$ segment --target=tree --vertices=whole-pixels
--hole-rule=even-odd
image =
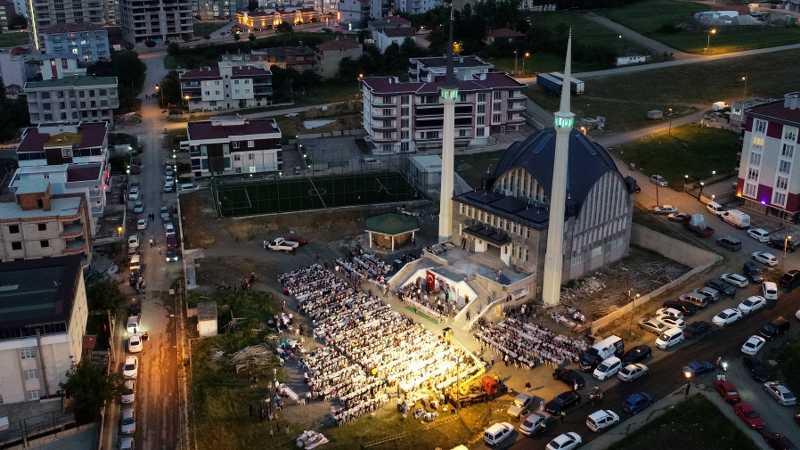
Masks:
[[[160,82],[160,106],[163,108],[172,105],[181,105],[181,94],[179,76],[177,72],[173,70],[168,73]]]
[[[118,284],[111,280],[101,280],[90,283],[87,287],[86,293],[88,306],[90,311],[107,311],[114,313],[125,305],[126,300],[119,288]]]
[[[114,400],[121,392],[122,382],[121,376],[116,373],[106,375],[102,369],[92,364],[88,359],[84,359],[67,373],[67,382],[60,384],[67,397],[72,400],[73,414],[78,425],[93,422],[98,416],[101,409],[106,402]]]
[[[287,22],[283,22],[276,27],[276,31],[280,33],[289,33],[293,32],[293,27],[291,23]]]
[[[140,60],[137,53],[128,50],[113,52],[111,56],[111,61],[101,61],[87,68],[88,75],[105,76],[116,76],[118,80],[118,85],[120,104],[120,111],[125,112],[134,110],[138,108],[138,102],[137,97],[142,88],[145,79],[146,67],[144,63]]]

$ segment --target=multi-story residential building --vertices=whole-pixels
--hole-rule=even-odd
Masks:
[[[251,12],[245,11],[237,12],[235,19],[240,28],[247,32],[271,30],[285,22],[294,25],[300,25],[320,21],[321,17],[320,11],[313,8],[280,8],[276,9],[269,9]]]
[[[322,78],[333,78],[337,76],[339,71],[341,61],[346,58],[355,63],[362,56],[363,52],[362,45],[355,40],[347,39],[336,39],[320,43],[317,47],[316,56],[317,54],[317,71]]]
[[[430,82],[446,75],[447,65],[447,57],[420,57],[418,58],[409,58],[409,81]],[[454,74],[458,79],[465,80],[472,79],[474,75],[482,73],[487,73],[494,69],[493,65],[484,61],[479,56],[460,56],[454,57]]]
[[[21,259],[30,259],[70,255],[83,255],[88,263],[91,258],[91,220],[84,195],[54,195],[49,181],[43,177],[32,177],[24,180],[15,187],[14,201],[0,202],[0,261],[11,261]]]
[[[419,149],[440,148],[442,144],[443,108],[439,96],[439,89],[443,81],[423,82],[401,82],[395,77],[367,77],[362,81],[363,113],[363,126],[367,133],[367,140],[374,152],[383,154],[403,152],[414,152]],[[505,73],[490,72],[474,74],[470,79],[457,81],[459,96],[455,108],[456,146],[464,146],[488,143],[490,135],[518,129],[524,122],[523,114],[527,98],[521,93],[524,86]]]
[[[737,187],[737,195],[744,199],[746,207],[788,220],[796,220],[800,215],[800,155],[800,92],[793,92],[785,95],[783,100],[762,104],[746,110],[745,114],[743,146],[741,154]]]
[[[195,177],[201,177],[213,175],[227,175],[282,171],[281,144],[281,131],[274,119],[227,119],[196,122],[189,122],[187,129],[187,141],[182,142],[180,146],[189,148],[191,159],[191,168]]]
[[[379,30],[390,28],[412,28],[412,23],[407,19],[401,16],[393,15],[389,16],[384,16],[380,18],[375,18],[368,23],[368,30],[372,33]]]
[[[370,16],[371,0],[339,0],[338,7],[338,17],[339,23],[349,31],[357,29],[361,29],[365,27]]]
[[[118,21],[121,26],[124,39],[132,43],[138,43],[150,41],[157,42],[172,41],[182,39],[191,39],[193,30],[192,0],[159,0],[153,1],[131,0],[119,0],[120,15]]]
[[[101,163],[104,171],[108,160],[108,136],[110,125],[106,122],[89,122],[76,125],[46,126],[30,127],[23,130],[21,140],[16,150],[19,167],[31,167],[47,165]]]
[[[379,20],[387,16],[392,8],[394,1],[392,0],[370,0],[370,7],[369,18],[372,20]]]
[[[104,14],[105,24],[110,26],[113,25],[118,25],[119,13],[120,13],[119,6],[119,0],[104,0]]]
[[[31,33],[33,38],[34,49],[42,50],[40,34],[42,30],[52,25],[61,24],[92,23],[101,25],[105,23],[105,5],[103,0],[94,0],[70,1],[64,2],[60,0],[26,0]]]
[[[28,17],[28,7],[27,0],[13,0],[11,3],[13,8],[13,12],[17,15],[21,16],[27,19]]]
[[[180,75],[181,96],[186,100],[190,111],[204,111],[227,110],[271,105],[272,97],[272,73],[264,68],[247,65],[237,65],[233,62],[221,61],[216,68],[204,68],[185,72]]]
[[[419,14],[423,14],[442,5],[442,0],[396,0],[395,5],[399,13],[403,13],[411,15]]]
[[[8,262],[0,264],[0,303],[6,313],[0,316],[0,377],[4,380],[0,387],[0,397],[5,404],[33,401],[60,395],[62,383],[66,382],[68,371],[81,361],[83,340],[88,316],[88,309],[81,258],[76,255],[27,261]]]
[[[286,46],[284,47],[276,47],[252,50],[249,54],[226,54],[222,56],[222,61],[231,63],[233,65],[246,65],[263,68],[269,70],[273,65],[283,69],[291,69],[300,73],[306,70],[314,70],[316,66],[316,60],[317,56],[315,52],[312,48],[304,46]]]
[[[14,13],[14,7],[13,3],[4,0],[0,0],[0,31],[7,31],[10,19]]]
[[[406,39],[410,39],[416,43],[414,28],[401,27],[403,28],[386,28],[378,30],[372,33],[373,38],[376,46],[383,54],[387,48],[394,44],[398,46],[402,46]]]
[[[226,19],[232,19],[240,9],[247,7],[247,2],[243,2],[239,0],[199,0],[197,14],[199,18],[203,20]]]
[[[76,59],[82,64],[87,65],[92,64],[100,60],[110,60],[110,48],[107,30],[99,25],[88,23],[67,23],[52,25],[40,28],[39,33],[45,56],[53,58]]]
[[[113,123],[113,113],[119,106],[117,77],[73,76],[57,79],[25,82],[24,89],[27,99],[30,120],[31,124],[75,124],[90,120],[94,121],[103,120]]]

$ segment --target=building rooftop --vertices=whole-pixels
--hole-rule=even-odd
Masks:
[[[445,84],[445,80],[439,80],[432,82],[400,82],[394,77],[367,77],[362,82],[376,94],[394,94],[409,93],[426,94],[437,93],[441,87]],[[457,80],[458,90],[462,92],[475,91],[480,91],[499,88],[520,88],[524,86],[506,73],[498,72],[489,72],[475,75],[472,80]]]
[[[267,118],[268,119],[249,119],[221,120],[190,122],[187,127],[187,136],[189,140],[196,140],[219,139],[235,136],[244,136],[251,135],[280,133],[280,129],[274,121],[275,120]]]
[[[378,31],[388,37],[411,37],[415,35],[415,31],[411,28],[405,27],[399,27],[395,28],[385,28]]]
[[[216,79],[220,78],[220,73],[218,67],[205,67],[198,69],[190,70],[185,72],[180,75],[180,79],[183,80],[195,79],[199,80],[206,79]]]
[[[375,20],[369,25],[377,29],[388,27],[411,27],[411,22],[403,17],[394,15],[396,16],[388,16],[381,19]]]
[[[277,47],[265,48],[251,51],[253,56],[269,56],[277,58],[285,58],[291,56],[314,56],[314,51],[310,47],[302,46],[283,46],[281,47]]]
[[[42,126],[38,128],[30,127],[23,131],[23,137],[17,149],[18,152],[42,152],[46,148],[69,147],[74,149],[81,148],[100,147],[104,145],[108,131],[108,124],[104,122],[81,123],[77,126],[49,127]]]
[[[72,312],[73,302],[82,276],[80,255],[0,263],[0,338],[6,339],[34,335],[38,331],[46,334],[50,331],[63,332],[67,327],[52,326],[59,322],[68,322]]]
[[[50,184],[43,176],[31,176],[22,178],[16,185],[15,193],[18,195],[20,194],[39,193],[43,193],[47,191]]]
[[[348,39],[334,39],[336,40],[331,40],[320,43],[317,48],[320,52],[331,51],[342,51],[354,49],[361,47],[361,44],[354,40]]]
[[[491,68],[494,67],[492,64],[488,63],[477,56],[471,55],[459,56],[454,57],[454,67],[487,67]],[[439,67],[444,68],[447,64],[447,56],[435,56],[431,57],[410,58],[409,62],[416,62],[424,67]]]
[[[50,217],[71,217],[76,216],[80,213],[80,209],[82,197],[74,196],[76,197],[67,197],[51,198],[50,203],[50,210],[38,209],[23,210],[17,202],[0,202],[0,220],[19,219],[32,219]],[[35,179],[39,177],[29,177]],[[25,183],[26,179],[21,182]]]
[[[441,159],[439,155],[417,155],[411,157],[412,161],[417,165],[424,168],[429,171],[434,171],[441,172],[442,164]]]
[[[366,219],[366,230],[387,235],[397,235],[411,232],[419,229],[419,225],[417,219],[407,215],[396,213],[387,213],[371,217]]]
[[[236,66],[231,69],[233,78],[247,77],[262,76],[267,76],[271,75],[271,72],[263,68],[256,67],[250,66]]]
[[[755,117],[787,124],[794,126],[800,126],[800,92],[786,94],[784,99],[755,106],[746,110],[746,114]]]
[[[29,81],[25,83],[25,89],[59,88],[68,87],[102,86],[117,86],[118,82],[117,77],[111,76],[70,76],[59,79],[53,79],[41,81]]]
[[[70,164],[67,168],[67,182],[93,181],[98,179],[100,177],[101,167],[101,163],[90,163],[88,164]]]
[[[44,34],[65,33],[70,33],[88,31],[97,31],[104,30],[103,26],[91,23],[59,23],[49,26],[40,28],[39,32]]]
[[[487,33],[487,37],[498,38],[514,38],[523,37],[526,35],[524,34],[508,28],[500,28],[492,30]]]

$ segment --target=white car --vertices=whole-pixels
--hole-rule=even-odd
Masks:
[[[138,219],[137,222],[137,230],[141,231],[142,230],[146,230],[147,226],[148,223],[146,219]]]
[[[592,376],[599,380],[603,381],[616,375],[620,369],[622,365],[621,361],[617,356],[612,356],[602,361],[594,370]]]
[[[291,252],[299,247],[299,243],[294,241],[290,241],[280,237],[266,243],[265,247],[273,251],[280,251]]]
[[[133,353],[140,353],[143,349],[143,342],[141,336],[138,334],[134,334],[129,337],[128,342],[128,352]]]
[[[170,220],[170,214],[169,210],[166,206],[162,206],[160,209],[160,217],[163,223],[164,222],[169,222]]]
[[[124,381],[122,388],[121,395],[121,403],[125,404],[129,404],[134,403],[135,399],[135,380],[129,379]]]
[[[128,407],[121,410],[120,427],[120,434],[124,434],[131,435],[135,433],[136,426],[135,417],[135,413],[133,408]]]
[[[532,413],[527,416],[522,422],[519,427],[520,431],[523,435],[530,436],[534,435],[537,431],[545,429],[547,425],[547,419],[544,415],[537,413]]]
[[[568,432],[559,435],[548,443],[546,447],[547,450],[571,450],[576,448],[582,444],[582,440],[581,436],[576,433],[572,432]]]
[[[723,273],[720,277],[721,280],[727,283],[735,286],[741,288],[747,287],[749,283],[747,279],[743,276],[739,274],[735,273]]]
[[[797,404],[796,396],[791,391],[788,387],[783,384],[776,381],[770,381],[763,384],[766,391],[782,406],[793,406]]]
[[[761,228],[751,228],[747,230],[747,234],[752,238],[758,241],[758,242],[765,243],[769,242],[769,232]]]
[[[135,235],[130,235],[128,238],[128,245],[129,249],[136,249],[138,248],[140,244],[138,235],[134,234]]]
[[[620,418],[613,410],[599,410],[594,412],[587,417],[586,424],[589,429],[594,432],[598,432],[611,427],[619,422]]]
[[[135,191],[133,190],[130,191],[128,195],[128,200],[131,201],[139,201],[140,197],[140,194],[137,188]]]
[[[679,212],[678,211],[678,209],[672,205],[664,204],[666,205],[654,206],[653,208],[653,212],[658,215],[667,215],[675,213]]]
[[[657,320],[665,325],[670,328],[678,328],[682,330],[686,327],[686,322],[682,319],[676,318],[669,316],[662,316],[657,318]]]
[[[659,335],[664,331],[670,327],[660,321],[656,318],[651,318],[649,319],[644,319],[640,320],[639,324],[640,328],[645,330],[656,335]]]
[[[778,265],[778,261],[776,257],[772,254],[768,252],[758,251],[752,253],[752,259],[760,263],[768,266],[773,267]]]
[[[165,233],[167,236],[176,234],[175,233],[175,229],[173,224],[171,223],[164,223]]]
[[[514,426],[507,422],[502,422],[500,423],[496,423],[487,428],[484,433],[484,440],[488,446],[492,446],[496,445],[504,440],[514,432]]]
[[[137,214],[140,214],[144,212],[144,206],[142,201],[136,201],[134,204],[133,212]]]
[[[754,312],[763,308],[768,304],[765,298],[760,296],[751,296],[746,299],[738,305],[737,309],[744,315],[748,315]]]
[[[678,319],[684,319],[684,316],[682,312],[674,308],[668,307],[661,307],[656,312],[656,318],[666,317],[670,317]]]
[[[776,283],[768,281],[764,281],[762,284],[762,296],[767,300],[771,300],[775,301],[778,300],[778,287]]]
[[[129,335],[137,334],[141,326],[140,321],[140,317],[137,315],[133,315],[128,317],[126,324],[126,330]]]
[[[137,356],[127,356],[123,368],[123,378],[133,379],[137,378],[138,374],[138,368],[139,362]]]
[[[650,181],[655,184],[661,187],[667,187],[668,183],[666,179],[662,176],[658,174],[654,174],[650,176]]]
[[[766,341],[762,336],[753,335],[747,339],[741,348],[741,352],[746,355],[755,356],[761,349],[765,345]]]
[[[738,309],[727,308],[722,311],[716,315],[712,318],[712,322],[719,327],[724,327],[730,325],[734,323],[742,318],[742,314]]]
[[[617,376],[620,381],[627,382],[631,382],[647,374],[649,370],[645,364],[639,363],[635,363],[633,364],[629,364],[624,367],[618,372]]]
[[[132,195],[138,194],[140,193],[139,186],[137,185],[132,185],[129,189],[129,196]]]

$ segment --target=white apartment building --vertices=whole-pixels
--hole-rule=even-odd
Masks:
[[[192,0],[157,0],[153,1],[141,0],[119,0],[119,6],[120,14],[117,22],[121,25],[124,39],[133,44],[149,41],[158,42],[175,41],[192,38],[193,31]]]
[[[244,65],[240,62],[226,61],[220,61],[217,67],[192,70],[181,73],[180,78],[181,96],[187,102],[190,111],[209,111],[230,110],[271,105],[272,100],[272,72],[263,68],[263,63],[256,61]]]
[[[58,79],[49,79],[41,81],[29,81],[25,83],[24,90],[27,100],[31,124],[75,124],[90,120],[101,120],[113,123],[114,110],[119,106],[117,77],[77,76],[68,76]]]
[[[181,143],[182,148],[188,147],[191,159],[191,168],[195,178],[213,175],[228,175],[282,171],[281,146],[281,131],[274,119],[224,119],[198,122],[189,122],[187,129],[188,140]]]
[[[81,258],[77,256],[66,256],[54,258],[0,263],[0,362],[0,400],[5,404],[34,401],[58,395],[70,369],[81,361],[83,337],[86,329],[88,310]]]
[[[423,14],[442,5],[442,0],[395,0],[395,7],[399,13],[405,13],[410,15]]]
[[[743,198],[747,207],[788,220],[798,220],[800,211],[800,92],[785,94],[784,99],[755,106],[745,110],[744,133],[737,187],[737,195]]]

